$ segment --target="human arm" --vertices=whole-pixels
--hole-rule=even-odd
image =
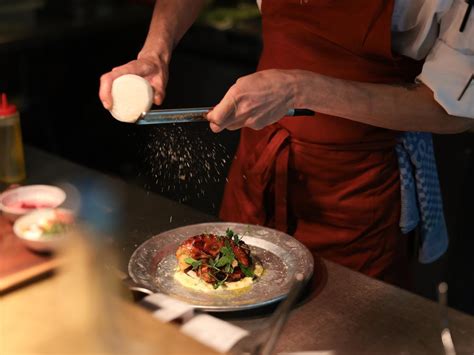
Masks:
[[[317,112],[340,117],[384,128],[403,131],[426,131],[436,133],[456,133],[464,131],[474,126],[474,120],[450,115],[434,100],[432,91],[423,84],[400,85],[375,84],[342,80],[307,71],[297,70],[267,70],[241,78],[230,89],[223,99],[208,116],[213,131],[217,132],[223,129],[237,129],[243,127],[260,129],[281,119],[290,108],[306,108]]]
[[[417,130],[441,133],[454,133],[463,131],[472,126],[474,115],[474,81],[460,101],[458,98],[470,76],[474,73],[474,20],[469,20],[463,33],[458,30],[468,5],[463,1],[436,1],[412,2],[405,0],[400,2],[403,6],[398,7],[400,12],[393,28],[394,50],[398,53],[418,60],[427,57],[418,84],[394,85],[374,84],[348,81],[327,77],[311,72],[288,70],[277,70],[262,72],[240,79],[229,91],[222,103],[208,116],[212,123],[211,128],[216,131],[223,128],[234,129],[245,126],[257,129],[279,120],[287,108],[308,108],[314,111],[342,117],[376,126],[398,130]]]
[[[197,17],[202,7],[204,6],[205,0],[157,0],[154,9],[148,34],[143,47],[139,53],[136,59],[124,65],[115,68],[110,72],[105,74],[101,77],[100,84],[99,96],[105,108],[110,109],[113,104],[111,96],[111,89],[113,81],[118,77],[125,74],[135,74],[143,77],[148,80],[154,89],[155,94],[154,102],[159,105],[163,101],[165,94],[165,90],[168,78],[168,68],[173,49]]]
[[[379,127],[403,131],[423,131],[442,134],[447,133],[459,133],[474,127],[474,120],[467,118],[450,115],[435,101],[432,91],[425,84],[389,85],[354,82],[330,78],[316,74],[299,72],[295,73],[296,81],[295,106],[300,107],[306,107],[327,114],[341,117]]]

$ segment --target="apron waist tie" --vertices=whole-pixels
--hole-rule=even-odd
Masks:
[[[256,153],[260,155],[254,166],[249,169],[251,175],[259,178],[262,207],[264,203],[265,192],[268,187],[270,181],[274,178],[274,209],[275,228],[283,232],[287,232],[287,202],[288,180],[288,167],[290,146],[289,143],[290,133],[278,124],[267,127],[273,129],[271,136],[264,150]],[[257,196],[251,196],[254,198]]]
[[[288,173],[289,151],[290,149],[289,144],[285,144],[279,151],[276,158],[275,167],[275,228],[283,232],[287,232],[288,227],[287,223],[288,223],[287,207],[288,201],[287,197],[288,189]]]

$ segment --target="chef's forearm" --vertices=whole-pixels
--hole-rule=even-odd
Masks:
[[[156,0],[149,31],[143,48],[140,52],[139,57],[153,57],[157,56],[165,62],[169,62],[173,49],[198,16],[200,11],[205,4],[205,0]]]
[[[305,71],[296,71],[295,88],[295,107],[302,107],[330,115],[342,117],[359,122],[389,129],[404,131],[424,131],[436,133],[459,133],[465,131],[474,126],[474,120],[466,118],[452,116],[446,113],[442,107],[434,100],[432,91],[423,84],[408,86],[364,83],[337,79],[320,75]]]

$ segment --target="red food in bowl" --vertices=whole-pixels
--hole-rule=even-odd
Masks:
[[[15,201],[11,203],[7,203],[6,206],[10,208],[15,209],[27,210],[45,208],[55,208],[54,204],[50,203],[39,202],[33,201]]]
[[[16,220],[20,216],[37,209],[50,208],[55,208],[61,205],[66,200],[66,195],[64,191],[56,186],[46,185],[27,185],[8,190],[0,195],[0,209],[7,218],[12,221]]]

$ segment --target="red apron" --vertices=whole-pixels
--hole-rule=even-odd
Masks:
[[[395,281],[405,242],[398,225],[400,214],[400,190],[398,165],[394,148],[398,132],[379,128],[336,117],[318,114],[314,117],[288,117],[260,131],[242,128],[240,144],[230,171],[221,208],[221,219],[229,221],[266,225],[291,233],[313,251],[326,258],[369,275],[390,281]],[[375,83],[399,83],[413,78],[416,73],[405,61],[393,57],[391,51],[391,21],[394,0],[263,0],[262,13],[264,47],[258,70],[273,69],[303,69],[342,79]]]

